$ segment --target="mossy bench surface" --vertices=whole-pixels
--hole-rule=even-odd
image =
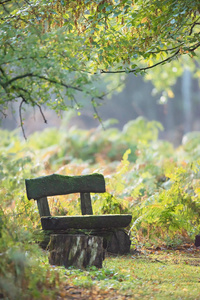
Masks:
[[[124,228],[128,226],[131,221],[132,215],[93,215],[90,193],[103,193],[106,191],[105,186],[105,180],[103,175],[95,173],[93,174],[78,176],[67,176],[56,174],[25,180],[28,199],[36,199],[41,219],[41,222],[43,230],[51,230],[55,231],[73,229],[111,229]],[[80,193],[80,200],[82,216],[51,216],[47,197],[50,196],[63,195],[72,193]]]
[[[46,230],[65,230],[73,228],[74,229],[110,229],[123,228],[128,226],[131,221],[132,215],[115,215],[109,214],[111,215],[95,215],[73,216],[67,216],[45,217],[41,217],[41,221],[43,229]]]
[[[95,173],[94,174],[78,176],[67,176],[56,174],[49,175],[36,178],[32,179],[27,179],[25,180],[27,192],[27,196],[29,200],[34,199],[36,200],[45,197],[52,196],[69,194],[74,193],[101,193],[105,192],[105,181],[103,175]]]

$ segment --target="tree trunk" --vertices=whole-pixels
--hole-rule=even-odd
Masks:
[[[184,134],[185,134],[190,131],[191,131],[192,115],[192,110],[191,91],[191,74],[190,70],[186,68],[184,71],[182,78],[182,93],[184,116]]]
[[[49,251],[50,249],[49,260],[50,264],[53,265],[65,266],[66,267],[73,266],[77,268],[84,268],[88,266],[94,266],[98,268],[102,268],[102,264],[105,255],[103,245],[103,237],[86,235],[82,234],[75,235],[71,234],[52,234],[50,238]]]

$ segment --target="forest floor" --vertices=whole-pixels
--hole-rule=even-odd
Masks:
[[[133,299],[188,299],[200,299],[200,249],[192,245],[186,245],[172,249],[164,248],[148,249],[132,250],[130,254],[125,256],[111,256],[107,255],[102,269],[98,269],[94,267],[86,270],[67,269],[63,269],[63,276],[66,278],[67,286],[63,280],[60,288],[59,295],[57,295],[57,300],[64,299],[89,299],[93,300],[100,299],[118,300]]]

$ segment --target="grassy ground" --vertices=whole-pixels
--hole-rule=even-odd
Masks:
[[[62,299],[171,299],[200,299],[200,250],[192,247],[171,250],[161,249],[153,250],[133,251],[133,253],[126,256],[118,257],[107,257],[104,262],[104,265],[102,269],[91,268],[83,271],[73,269],[63,270],[67,279],[68,285],[62,295]]]

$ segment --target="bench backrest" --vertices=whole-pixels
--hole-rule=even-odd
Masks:
[[[93,214],[91,202],[90,193],[105,193],[105,184],[104,175],[95,173],[94,174],[78,176],[67,176],[56,174],[30,179],[25,180],[27,194],[28,200],[33,199],[37,201],[40,217],[45,216],[51,216],[50,212],[47,197],[50,196],[62,195],[74,193],[80,193],[81,203],[81,210],[83,215],[89,214],[91,215]]]

